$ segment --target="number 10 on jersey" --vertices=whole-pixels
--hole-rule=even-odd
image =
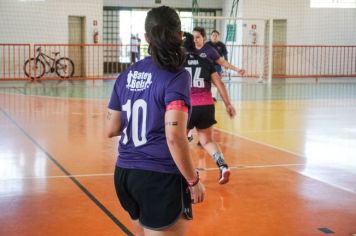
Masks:
[[[127,133],[128,133],[127,129],[130,129],[134,146],[140,146],[146,143],[147,142],[146,133],[146,128],[147,108],[147,104],[145,100],[141,99],[136,100],[131,107],[131,99],[127,100],[126,104],[122,106],[122,110],[126,112],[128,122],[132,116],[131,124],[129,121],[129,125],[123,130],[124,135],[123,144],[127,144],[128,142],[128,137]],[[140,134],[141,138],[140,140],[139,133],[139,122],[141,122],[141,130]],[[141,109],[142,119],[143,120],[139,120],[139,115]]]

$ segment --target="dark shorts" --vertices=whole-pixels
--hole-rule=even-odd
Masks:
[[[120,202],[122,206],[129,214],[133,220],[139,220],[142,226],[149,229],[158,230],[166,228],[172,225],[186,212],[192,213],[190,193],[187,190],[187,184],[183,176],[179,174],[169,174],[143,170],[127,169],[116,167],[114,178],[116,191]],[[186,219],[190,219],[187,215]]]
[[[203,106],[193,106],[192,108],[192,112],[188,125],[188,129],[192,129],[195,127],[199,129],[205,129],[210,127],[217,123],[215,119],[215,106],[213,105],[205,105]]]
[[[223,70],[222,71],[222,66],[218,64],[214,64],[215,69],[218,74],[221,75]]]

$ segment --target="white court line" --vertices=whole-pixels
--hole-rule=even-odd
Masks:
[[[262,145],[273,148],[274,149],[282,151],[299,157],[307,159],[306,158],[303,154],[301,154],[294,152],[290,151],[286,149],[274,146],[269,144],[254,140],[250,138],[245,137],[234,133],[232,132],[217,128],[213,128],[221,132],[229,134],[240,138],[243,139],[247,140],[254,143]]]
[[[56,176],[48,176],[30,177],[18,178],[4,179],[0,179],[0,181],[3,180],[15,180],[36,179],[52,179],[67,178],[74,177],[72,178],[89,177],[96,177],[109,176],[113,176],[113,173],[100,173],[96,174],[90,174],[72,175],[68,176],[64,175]],[[242,166],[244,165],[238,166],[231,166],[230,169],[248,169],[267,168],[286,167],[301,166],[305,166],[305,164],[277,164],[275,165],[256,165],[248,166],[250,165]],[[305,173],[296,171],[298,173],[307,177],[318,181],[325,184],[344,191],[354,194],[356,194],[356,192],[351,189],[327,182],[321,179],[311,175],[309,175]],[[215,171],[219,169],[220,168],[214,167],[216,168],[201,168],[197,167],[196,169],[200,171]]]
[[[307,157],[303,155],[297,153],[281,148],[268,144],[261,142],[245,137],[236,134],[231,132],[216,128],[213,128],[223,133],[226,133],[252,142],[258,144],[262,145],[275,149],[294,155],[295,155],[302,158],[307,159]],[[356,194],[356,192],[352,190],[341,186],[336,184],[331,183],[314,176],[295,170],[294,171],[302,175],[320,182],[338,189],[340,189],[353,194]],[[298,165],[302,166],[306,164],[296,164],[294,165]],[[251,167],[254,168],[264,168],[262,167]],[[269,166],[264,166],[267,167],[272,167],[273,165]],[[282,163],[281,167],[284,166]],[[285,164],[288,165],[290,164]],[[233,168],[235,167],[230,167]]]
[[[270,168],[281,167],[298,166],[303,166],[306,164],[277,164],[275,165],[253,165],[251,166],[247,165],[235,166],[231,166],[228,168],[233,169],[247,169],[264,168]],[[220,169],[216,167],[214,168],[201,168],[197,167],[198,170],[207,171],[217,170]]]
[[[113,176],[113,173],[100,173],[98,174],[90,174],[72,175],[67,175],[49,176],[43,176],[25,177],[18,177],[6,179],[7,178],[3,179],[0,178],[0,180],[16,180],[33,179],[48,179],[65,178],[69,178],[74,177],[72,178],[88,177],[92,177],[109,176]]]
[[[300,172],[298,172],[298,173],[314,180],[316,180],[325,184],[333,187],[356,195],[356,191],[353,190],[348,188],[343,187],[339,185],[328,182],[325,181],[319,178],[312,175],[310,175],[306,173]]]
[[[94,115],[104,115],[104,111],[103,113],[95,112],[91,112],[93,113],[86,113],[84,114],[87,115],[91,116]],[[55,115],[59,114],[62,115],[68,115],[63,112],[61,110],[60,112],[56,111],[52,111],[51,114],[55,114]],[[39,110],[35,110],[31,112],[38,113],[43,113],[47,114],[48,113],[47,111]],[[69,114],[76,115],[83,115],[84,113],[80,112],[72,112]],[[24,113],[29,111],[21,110],[17,110],[13,112],[16,113]]]
[[[41,95],[27,94],[8,93],[4,95],[18,95],[38,98],[45,98],[59,100],[71,100],[88,101],[96,101],[94,102],[107,101],[107,103],[109,98],[90,98],[72,97],[64,97],[66,96],[61,97],[49,96],[48,95],[44,96]]]
[[[74,177],[72,178],[89,177],[94,177],[109,176],[113,176],[113,173],[100,173],[96,174],[88,174],[74,175],[70,175],[46,176],[38,176],[30,177],[16,178],[4,179],[7,180],[12,180],[31,179],[48,179],[63,178],[67,178]],[[298,166],[302,166],[305,164],[280,164],[278,165],[273,165],[245,166],[233,166],[229,168],[232,169],[243,169],[262,168],[268,168],[279,167]],[[197,167],[196,169],[200,170],[201,171],[214,171],[220,169],[216,167],[214,168],[201,168]]]

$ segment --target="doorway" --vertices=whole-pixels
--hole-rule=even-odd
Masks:
[[[74,63],[75,72],[74,75],[76,77],[80,77],[84,76],[84,65],[83,67],[84,51],[83,46],[79,46],[85,43],[85,39],[84,35],[85,29],[85,17],[75,16],[69,16],[68,20],[69,38],[69,44],[74,44],[79,45],[77,46],[70,46],[69,49],[69,58],[71,58]]]
[[[287,37],[287,20],[283,20],[278,19],[280,20],[273,20],[273,71],[273,75],[278,76],[282,76],[286,75],[286,47],[274,47],[277,46],[281,46],[286,45]]]

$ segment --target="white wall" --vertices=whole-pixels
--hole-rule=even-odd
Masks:
[[[263,1],[259,0],[240,0],[239,7],[239,12],[238,16],[251,18],[252,17],[262,18],[287,19],[287,44],[320,45],[356,45],[356,9],[326,9],[310,8],[310,0],[267,0]],[[229,15],[232,3],[232,0],[224,0],[224,15]]]
[[[160,5],[154,3],[154,0],[59,0],[32,1],[24,2],[17,0],[0,0],[0,43],[68,43],[68,16],[86,16],[86,42],[91,43],[92,38],[93,27],[92,23],[94,19],[98,21],[98,29],[101,30],[103,6],[125,6],[154,7]],[[257,0],[240,0],[239,7],[239,16],[244,17],[272,18],[277,19],[287,19],[287,44],[330,44],[347,45],[356,43],[356,9],[322,9],[310,8],[309,0],[267,0],[263,1]],[[200,0],[198,5],[202,8],[223,8],[223,16],[230,16],[232,0]],[[191,7],[192,0],[162,0],[162,4],[174,7],[187,8]],[[100,38],[103,32],[99,32]]]
[[[84,43],[93,43],[93,39],[92,35],[95,27],[99,32],[99,42],[102,42],[102,23],[103,7],[102,0],[24,0],[0,0],[0,20],[1,24],[0,33],[0,43],[11,44],[19,43],[34,44],[69,44],[68,16],[75,16],[84,17],[85,21],[85,34]],[[6,55],[4,58],[0,55],[0,63],[3,77],[24,77],[22,68],[24,62],[30,55],[21,56],[22,50],[19,46],[12,49],[12,47],[0,47],[1,53]],[[102,63],[93,61],[97,59],[90,59],[90,63],[96,66],[95,70],[98,75],[102,74]],[[93,26],[94,19],[98,22],[98,26]],[[53,74],[48,75],[53,77]]]
[[[1,24],[0,33],[0,43],[68,43],[68,16],[78,16],[85,17],[86,21],[86,42],[92,43],[93,20],[97,20],[98,24],[98,28],[101,32],[102,24],[103,5],[102,0],[52,0],[38,1],[0,0],[0,20]]]
[[[192,0],[161,0],[161,4],[155,4],[155,0],[104,0],[104,6],[112,6],[133,7],[150,7],[148,8],[156,7],[162,5],[171,6],[169,7],[178,8],[191,8],[192,6]],[[222,8],[222,5],[224,0],[199,0],[198,3],[200,8]]]

